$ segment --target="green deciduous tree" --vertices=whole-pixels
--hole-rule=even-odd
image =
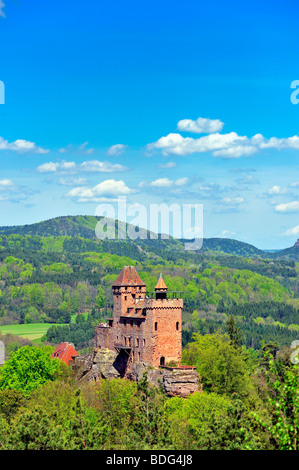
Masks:
[[[58,359],[51,359],[50,356],[54,348],[48,346],[38,347],[25,346],[20,348],[16,351],[11,353],[9,358],[1,368],[0,371],[0,390],[8,389],[13,390],[20,390],[27,396],[35,389],[46,382],[55,380],[58,374],[62,372],[65,368],[65,364]]]
[[[269,351],[265,351],[268,361],[268,368],[265,372],[268,385],[270,389],[269,398],[269,402],[271,406],[272,414],[272,422],[268,429],[276,441],[277,445],[280,450],[299,450],[299,368],[298,364],[292,364],[282,367]]]
[[[182,362],[188,365],[195,365],[201,377],[204,389],[213,392],[230,396],[234,393],[244,398],[255,392],[254,391],[245,359],[242,351],[236,349],[231,343],[228,335],[215,333],[211,334],[202,335],[198,333],[193,333],[194,342],[188,344],[183,351],[183,355]]]

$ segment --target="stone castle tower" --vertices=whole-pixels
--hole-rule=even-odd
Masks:
[[[201,390],[200,380],[195,367],[180,365],[182,354],[182,322],[181,317],[183,305],[183,299],[174,298],[174,292],[169,299],[170,295],[161,274],[158,280],[154,293],[147,293],[146,286],[133,266],[125,266],[112,286],[113,294],[113,317],[106,323],[95,326],[94,350],[91,355],[74,357],[72,367],[78,379],[85,381],[97,381],[101,379],[124,378],[140,381],[146,371],[148,381],[157,386],[162,386],[168,396],[178,396],[185,397],[192,393]]]
[[[95,329],[95,348],[105,348],[118,351],[118,364],[122,376],[129,376],[135,364],[142,363],[155,368],[166,365],[170,362],[180,364],[182,353],[182,322],[181,317],[183,305],[183,300],[178,298],[167,298],[167,288],[161,274],[158,280],[154,294],[148,295],[145,284],[140,278],[134,267],[130,266],[125,266],[112,286],[113,294],[113,315],[108,324],[100,324]]]

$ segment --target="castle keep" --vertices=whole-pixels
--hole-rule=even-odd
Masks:
[[[95,334],[95,348],[103,348],[114,349],[119,353],[123,369],[121,375],[128,375],[135,364],[142,362],[151,367],[165,366],[170,362],[180,364],[182,352],[182,339],[181,316],[184,300],[176,298],[167,298],[167,288],[161,274],[158,280],[154,295],[149,295],[146,291],[146,287],[133,266],[125,266],[112,286],[113,294],[113,315],[108,324],[101,324],[96,327]]]

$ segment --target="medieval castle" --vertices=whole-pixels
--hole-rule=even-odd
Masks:
[[[182,316],[183,300],[175,297],[175,292],[170,299],[168,289],[161,274],[158,280],[154,293],[148,293],[144,283],[133,266],[124,266],[112,287],[113,295],[113,317],[106,323],[102,323],[95,327],[94,348],[94,353],[87,358],[79,356],[74,358],[74,365],[80,372],[81,379],[96,380],[100,378],[122,377],[138,381],[146,370],[150,381],[156,384],[160,381],[168,394],[185,396],[198,390],[199,379],[194,367],[180,365],[182,354]]]

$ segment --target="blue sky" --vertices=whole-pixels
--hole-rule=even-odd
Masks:
[[[299,7],[297,1],[210,2],[165,0],[137,1],[66,1],[0,0],[0,80],[5,84],[5,104],[0,106],[0,225],[29,224],[61,215],[95,214],[99,204],[113,202],[119,196],[126,196],[128,205],[142,203],[149,209],[150,204],[204,204],[203,237],[228,237],[251,243],[262,249],[284,248],[292,245],[299,236],[298,216],[299,212],[299,105],[291,103],[291,83],[299,78]]]

